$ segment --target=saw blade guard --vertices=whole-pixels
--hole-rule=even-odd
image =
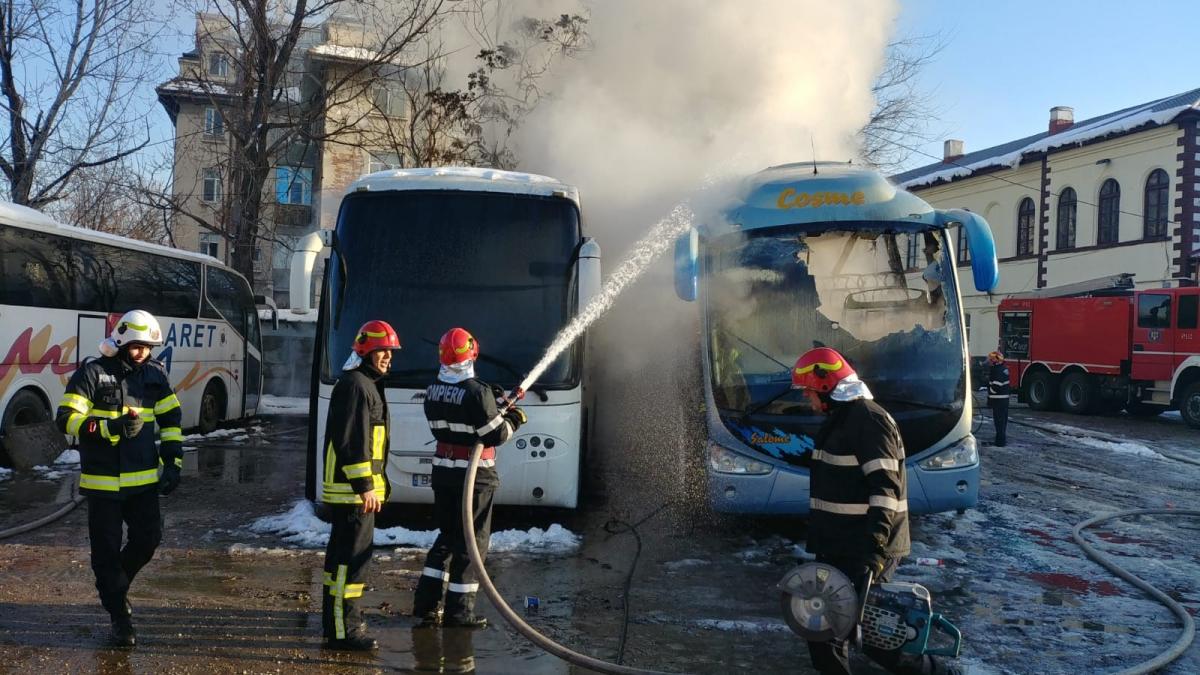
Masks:
[[[860,607],[860,599],[854,585],[846,575],[831,565],[813,562],[801,565],[788,572],[778,585],[781,592],[781,605],[785,620],[791,629],[798,635],[808,641],[822,642],[849,637],[857,624]]]

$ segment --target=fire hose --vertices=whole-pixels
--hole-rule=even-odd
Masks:
[[[4,539],[36,529],[55,521],[67,514],[84,501],[85,497],[78,493],[78,476],[73,480],[72,499],[52,513],[31,522],[0,531],[0,539]]]
[[[476,540],[473,518],[474,486],[478,465],[483,449],[482,443],[477,443],[474,447],[466,473],[463,492],[462,523],[469,558],[476,571],[479,583],[493,605],[510,625],[534,644],[549,653],[572,664],[601,673],[620,675],[644,674],[669,675],[664,671],[648,670],[612,663],[577,652],[550,639],[523,620],[504,599],[494,585],[484,566]]]

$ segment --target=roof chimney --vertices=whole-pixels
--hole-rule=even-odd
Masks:
[[[951,163],[960,158],[964,155],[964,141],[956,139],[949,139],[944,141],[944,152],[943,163]]]
[[[1074,123],[1073,108],[1066,106],[1056,106],[1050,109],[1050,117],[1048,130],[1051,135],[1061,132],[1071,127]]]

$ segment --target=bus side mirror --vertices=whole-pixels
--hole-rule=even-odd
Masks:
[[[972,212],[960,209],[952,209],[941,212],[944,226],[960,225],[967,239],[975,289],[984,293],[993,291],[999,283],[1000,276],[994,239],[989,225],[983,218]]]
[[[325,247],[332,247],[334,242],[334,230],[318,230],[302,237],[297,244],[293,254],[289,282],[289,291],[291,308],[294,313],[301,314],[307,313],[312,309],[311,298],[312,277],[316,260]]]
[[[578,252],[578,311],[582,311],[593,299],[599,295],[601,287],[601,250],[594,238],[585,237],[581,243]]]
[[[676,294],[682,300],[690,302],[695,301],[697,296],[698,276],[698,232],[693,228],[677,239],[675,246],[674,261],[674,281]]]

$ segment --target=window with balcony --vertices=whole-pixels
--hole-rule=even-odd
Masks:
[[[218,77],[225,77],[228,75],[229,63],[227,55],[219,52],[214,52],[209,54],[208,59],[208,75]]]
[[[1100,190],[1097,229],[1097,244],[1102,245],[1110,245],[1119,242],[1120,189],[1118,182],[1111,178],[1104,181]]]
[[[403,160],[399,153],[395,152],[379,151],[370,151],[368,161],[368,173],[372,173],[386,170],[399,169],[404,167]]]
[[[1167,173],[1161,169],[1155,169],[1148,178],[1145,186],[1144,209],[1144,238],[1148,239],[1165,237],[1167,234],[1169,193],[1170,181]]]
[[[311,205],[312,201],[312,168],[284,167],[276,167],[276,192],[278,204]]]
[[[213,234],[200,234],[199,252],[215,258],[220,259],[220,236]]]
[[[1058,202],[1057,213],[1056,250],[1069,250],[1075,247],[1078,201],[1075,189],[1067,187],[1060,193]]]
[[[1036,211],[1034,201],[1026,196],[1020,203],[1018,208],[1017,229],[1017,241],[1016,256],[1030,256],[1033,251],[1033,244],[1034,219]]]

